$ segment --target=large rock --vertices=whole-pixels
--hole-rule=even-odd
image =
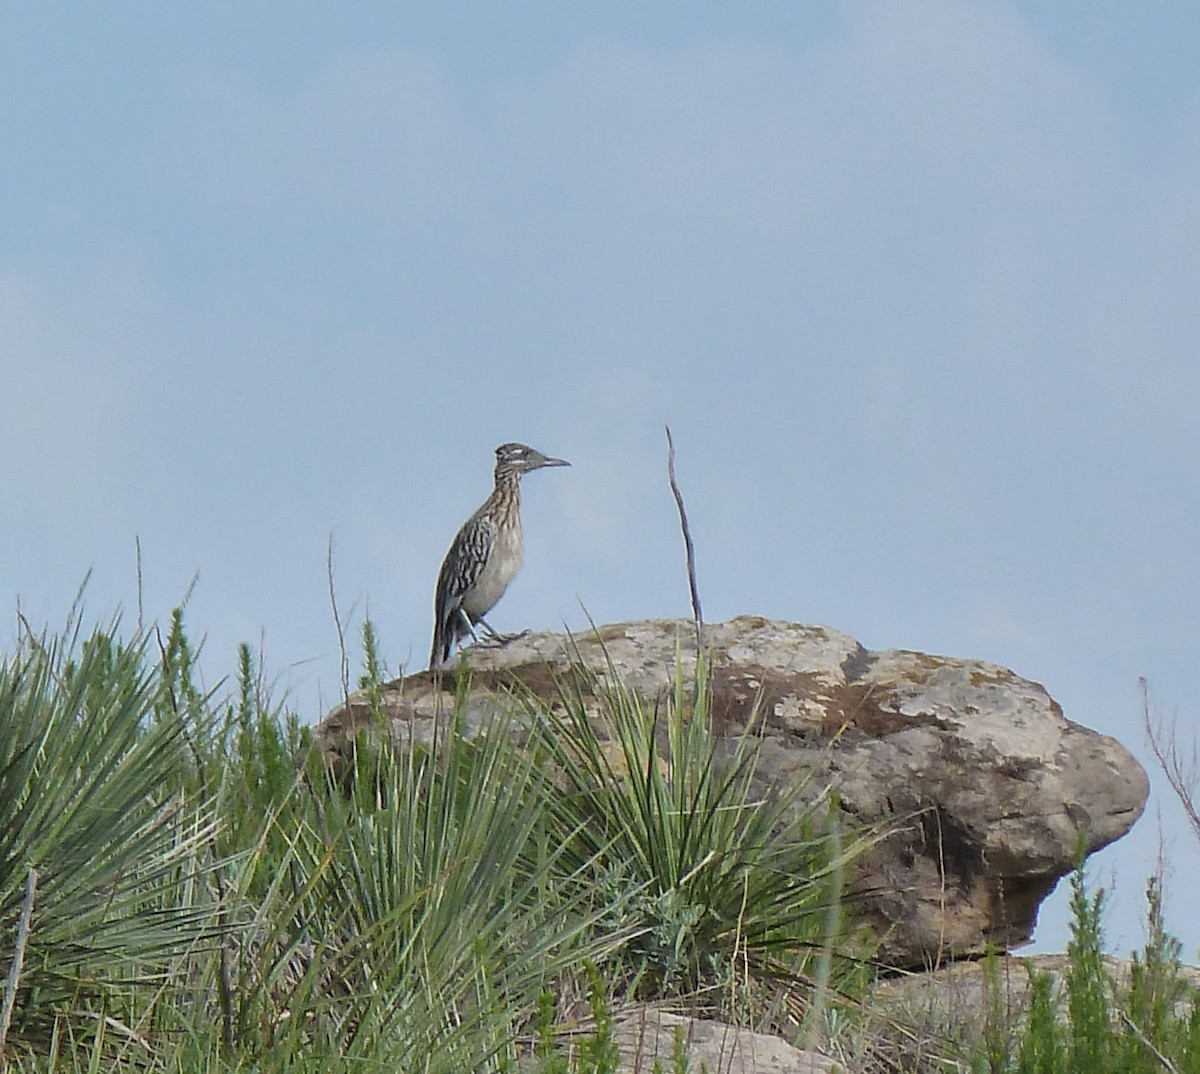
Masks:
[[[1115,740],[1069,721],[1043,687],[994,664],[899,650],[872,652],[834,629],[747,617],[705,627],[705,643],[713,655],[714,713],[727,740],[741,734],[757,705],[762,706],[760,777],[764,785],[784,781],[836,784],[843,810],[863,823],[895,822],[895,831],[869,854],[857,879],[859,914],[883,940],[882,957],[901,967],[919,967],[1020,945],[1031,937],[1039,904],[1073,865],[1080,839],[1089,853],[1122,836],[1141,815],[1148,793],[1148,779],[1137,761]],[[498,711],[514,681],[551,702],[571,659],[581,660],[600,681],[611,673],[649,699],[672,691],[677,656],[688,674],[695,665],[695,639],[691,622],[659,620],[605,626],[575,639],[548,633],[529,634],[501,648],[474,647],[465,654],[472,673],[466,725],[477,726]],[[398,740],[430,737],[437,716],[453,707],[454,675],[422,672],[384,686],[381,697],[391,734]],[[335,761],[349,733],[378,723],[364,694],[355,694],[316,729],[316,739],[328,760]]]

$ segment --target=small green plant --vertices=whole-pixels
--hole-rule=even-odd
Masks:
[[[539,1074],[569,1074],[568,1060],[561,1047],[556,1025],[557,1005],[554,993],[545,989],[539,996],[533,1024],[534,1038],[534,1057],[539,1061],[538,1070]]]
[[[387,669],[380,654],[378,637],[373,622],[369,618],[363,621],[362,630],[363,654],[364,668],[359,680],[359,689],[365,692],[372,711],[376,716],[382,715],[382,690],[387,674]]]
[[[1111,1050],[1110,987],[1104,964],[1102,923],[1105,893],[1102,888],[1089,895],[1085,879],[1083,863],[1084,852],[1081,844],[1078,865],[1071,877],[1071,904],[1072,913],[1071,936],[1067,950],[1069,965],[1066,981],[1069,1031],[1066,1068],[1072,1074],[1100,1074],[1107,1066],[1107,1058]]]
[[[992,1074],[1000,1074],[1009,1069],[1013,1045],[1000,958],[994,949],[989,949],[983,961],[985,998],[987,1002],[983,1012],[982,1045],[982,1056],[978,1066]]]
[[[620,1061],[620,1055],[613,1037],[613,1024],[607,1001],[606,986],[594,963],[588,961],[585,966],[592,1020],[592,1031],[579,1043],[579,1074],[615,1074]]]
[[[595,965],[589,961],[583,965],[591,1020],[585,1031],[562,1034],[555,1027],[555,998],[549,993],[544,993],[535,1025],[534,1056],[536,1060],[535,1074],[614,1074],[621,1066],[621,1055],[617,1044],[609,997],[609,986]],[[670,1074],[690,1074],[692,1068],[686,1052],[686,1043],[682,1026],[676,1025],[672,1032],[672,1051]],[[661,1059],[655,1058],[650,1070],[655,1074],[667,1074]],[[637,1069],[646,1069],[644,1057],[634,1056],[634,1064]]]
[[[1064,1046],[1059,1023],[1054,978],[1050,974],[1033,970],[1030,975],[1028,1015],[1018,1049],[1016,1065],[1017,1074],[1063,1074],[1065,1067]]]
[[[1146,894],[1147,915],[1146,924],[1147,938],[1142,951],[1134,953],[1131,963],[1128,989],[1122,1019],[1130,1032],[1124,1036],[1125,1049],[1129,1052],[1146,1047],[1139,1038],[1158,1043],[1167,1054],[1186,1056],[1191,1050],[1187,1039],[1188,1021],[1178,1015],[1187,1005],[1188,987],[1180,971],[1181,945],[1165,930],[1160,877],[1152,876],[1147,883]]]

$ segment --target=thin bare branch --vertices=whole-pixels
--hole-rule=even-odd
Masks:
[[[349,665],[345,639],[345,631],[340,616],[336,596],[333,561],[334,557],[334,540],[331,532],[329,537],[327,549],[327,573],[329,593],[332,612],[338,639],[340,659],[340,675],[343,699],[343,703],[348,706],[349,702]]]
[[[136,584],[137,588],[137,629],[140,636],[144,628],[144,591],[142,551],[139,536],[135,535]]]
[[[1118,1012],[1121,1020],[1143,1046],[1147,1049],[1169,1074],[1178,1074],[1178,1069],[1149,1039],[1124,1010]]]
[[[703,619],[696,575],[694,546],[689,526],[684,503],[676,478],[674,462],[675,454],[672,435],[669,425],[665,425],[668,447],[668,472],[671,489],[677,505],[686,551],[687,568],[692,608],[696,631],[698,651],[703,651]]]
[[[1200,757],[1197,752],[1197,744],[1194,738],[1189,749],[1180,743],[1178,726],[1175,720],[1167,721],[1152,712],[1147,680],[1140,677],[1139,682],[1142,698],[1144,728],[1151,750],[1169,785],[1180,803],[1196,838],[1200,840]]]
[[[6,1042],[23,964],[25,952],[31,928],[31,919],[37,882],[37,870],[31,867],[28,871],[24,901],[19,919],[13,957],[10,965],[3,1004],[0,1008],[0,1052],[2,1052]]]

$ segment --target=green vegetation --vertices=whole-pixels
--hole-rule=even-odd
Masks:
[[[1148,941],[1123,977],[1103,955],[1103,892],[1089,893],[1081,866],[1073,880],[1074,929],[1066,973],[1032,975],[1017,1013],[1000,1001],[999,959],[992,960],[980,1039],[968,1044],[928,1038],[912,1048],[913,1031],[873,1016],[863,940],[848,930],[843,889],[857,856],[881,833],[846,829],[827,787],[768,792],[756,782],[757,736],[725,744],[711,730],[705,665],[652,709],[610,674],[597,678],[576,667],[554,706],[515,696],[510,714],[479,733],[463,734],[462,705],[447,713],[434,741],[393,752],[360,738],[345,769],[326,772],[300,719],[270,703],[254,653],[242,646],[231,681],[203,690],[181,611],[164,632],[123,639],[117,623],[86,633],[77,617],[60,636],[25,634],[0,666],[0,973],[16,983],[0,992],[0,1040],[13,1070],[366,1071],[600,1074],[617,1070],[616,1015],[631,1001],[669,1001],[684,1011],[778,1032],[839,1057],[850,1070],[1017,1074],[1200,1073],[1200,1001],[1181,973],[1179,944],[1166,933],[1159,885],[1148,887]],[[369,623],[363,633],[365,698],[377,705],[384,667]],[[681,1074],[689,1068],[680,1040],[666,1069]],[[600,722],[584,714],[598,700]]]
[[[1060,981],[1047,972],[1030,971],[1024,1012],[1010,1019],[1005,1036],[985,1032],[985,1044],[976,1052],[969,1069],[985,1074],[1139,1074],[1165,1071],[1177,1074],[1200,1074],[1200,992],[1188,983],[1181,966],[1179,944],[1165,932],[1158,880],[1150,881],[1147,891],[1147,938],[1143,950],[1134,955],[1126,973],[1103,955],[1102,915],[1105,892],[1088,893],[1081,861],[1071,879],[1073,922],[1065,973]],[[989,973],[988,988],[994,1000],[1003,987],[997,975]]]
[[[448,713],[435,741],[396,752],[359,740],[347,771],[325,772],[300,721],[270,705],[250,648],[240,649],[235,679],[214,691],[201,689],[181,611],[164,634],[123,640],[115,623],[84,638],[77,620],[62,638],[25,636],[0,669],[0,962],[16,982],[4,1053],[17,1069],[494,1071],[546,1068],[599,1074],[616,1064],[610,1012],[628,996],[686,996],[696,1009],[750,1012],[768,996],[808,997],[837,962],[841,878],[863,838],[841,841],[826,801],[785,807],[750,793],[751,753],[718,762],[703,690],[686,689],[660,714],[646,712],[617,687],[606,698],[624,771],[601,764],[595,732],[578,711],[534,713],[539,731],[519,749],[504,719],[474,735],[461,734],[460,709]],[[364,632],[367,698],[377,700],[381,663],[371,628]],[[663,769],[650,759],[660,719],[669,740]],[[795,837],[783,851],[772,829]]]

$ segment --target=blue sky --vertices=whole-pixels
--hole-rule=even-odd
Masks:
[[[4,408],[0,597],[38,621],[60,622],[88,569],[90,613],[136,615],[135,541],[141,541],[145,614],[161,618],[200,576],[188,610],[212,682],[232,668],[238,641],[262,644],[270,677],[313,719],[338,696],[337,643],[327,594],[326,549],[332,533],[339,604],[356,625],[369,608],[393,670],[426,660],[434,575],[456,527],[488,492],[494,446],[518,438],[575,464],[526,481],[527,567],[493,617],[500,630],[602,621],[688,614],[677,525],[666,479],[662,422],[672,423],[709,619],[754,613],[842,628],[872,648],[910,647],[998,662],[1045,684],[1071,718],[1118,737],[1144,759],[1137,677],[1189,728],[1197,651],[1200,274],[1200,7],[1181,4],[928,2],[908,3],[309,5],[0,5],[0,407]],[[1200,923],[1184,910],[1200,878],[1200,853],[1151,767],[1157,793],[1134,834],[1093,860],[1096,878],[1116,888],[1108,935],[1122,949],[1139,942],[1142,887],[1164,836],[1174,924],[1194,959]],[[1065,945],[1065,896],[1059,891],[1043,911],[1039,949]]]

